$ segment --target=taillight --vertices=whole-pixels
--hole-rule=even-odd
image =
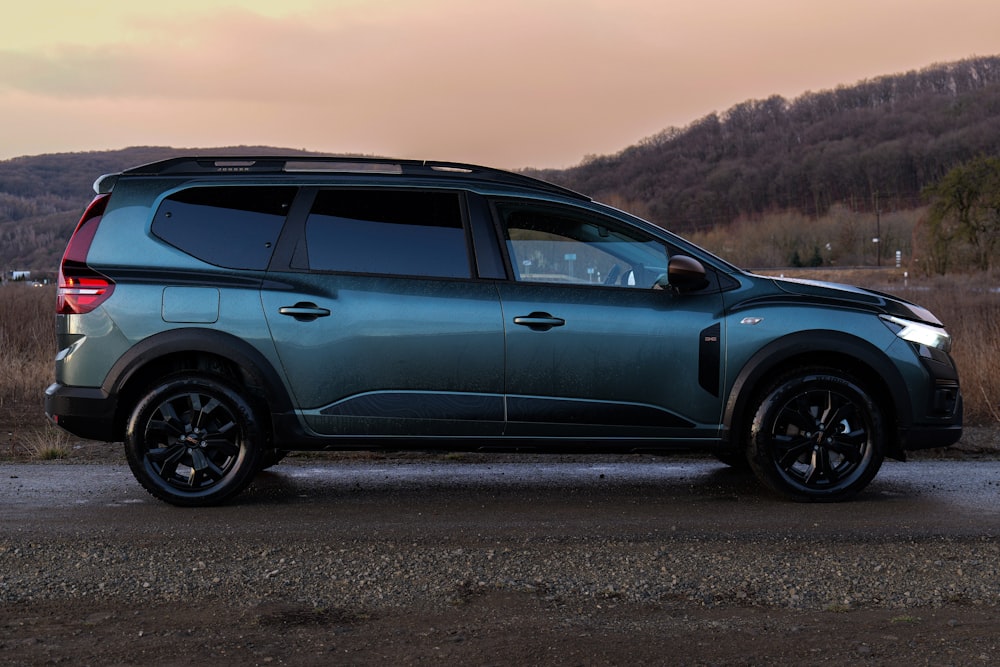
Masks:
[[[109,278],[90,268],[86,262],[91,245],[107,205],[110,193],[96,196],[82,216],[68,244],[62,259],[58,280],[57,314],[83,314],[93,310],[110,297],[114,289],[114,282]]]

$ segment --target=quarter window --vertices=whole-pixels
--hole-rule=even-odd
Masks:
[[[291,204],[297,191],[295,187],[224,186],[189,188],[168,196],[160,205],[152,223],[153,234],[175,247],[201,260],[221,267],[237,269],[264,270],[267,266]]]
[[[462,218],[459,195],[445,192],[330,189],[319,192],[306,223],[306,243],[308,251],[309,265],[312,270],[455,278],[470,278],[469,254]]]

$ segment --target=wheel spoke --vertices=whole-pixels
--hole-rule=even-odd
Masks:
[[[166,447],[149,450],[147,454],[148,460],[153,463],[157,470],[157,474],[163,479],[168,480],[174,477],[178,466],[187,452],[187,448],[182,444],[177,443]],[[157,468],[154,464],[159,464]]]
[[[828,449],[842,456],[853,464],[859,462],[862,457],[864,448],[867,443],[867,433],[863,430],[859,429],[850,433],[840,434],[833,437],[831,441],[827,446]]]
[[[208,481],[217,481],[223,477],[225,473],[200,449],[196,449],[191,451],[192,465],[192,469],[190,477],[191,485],[196,486]]]
[[[834,484],[838,481],[840,476],[836,468],[832,463],[830,459],[830,454],[827,448],[823,447],[818,447],[814,449],[811,465],[810,473],[806,479],[806,483],[812,485],[817,485],[827,483]]]
[[[205,438],[206,448],[211,454],[221,454],[226,457],[233,457],[239,454],[240,446],[237,444],[220,435],[210,435]]]
[[[781,467],[786,470],[793,468],[796,463],[808,452],[812,445],[811,440],[804,437],[791,438],[783,436],[774,436],[773,443],[778,462]]]
[[[176,436],[180,437],[184,435],[185,431],[185,425],[178,415],[173,406],[170,402],[165,402],[156,410],[164,419],[150,422],[150,428],[156,424],[160,425],[163,430],[167,431]]]
[[[856,406],[848,402],[836,407],[828,417],[824,417],[824,421],[828,429],[833,428],[842,423],[850,423],[856,418],[857,414]]]
[[[166,444],[170,442],[174,442],[183,437],[183,431],[178,429],[177,425],[164,420],[151,420],[148,424],[146,430],[146,437],[150,442],[158,444]]]
[[[790,404],[783,409],[779,418],[779,423],[786,423],[790,426],[794,426],[799,431],[804,434],[815,430],[816,426],[816,417],[813,411],[815,406],[805,400],[805,397],[801,397],[795,403],[794,407]]]
[[[196,416],[194,420],[194,426],[197,428],[204,428],[208,418],[215,410],[221,406],[220,402],[216,398],[212,398],[203,406],[201,405],[199,396],[198,404],[192,406]]]

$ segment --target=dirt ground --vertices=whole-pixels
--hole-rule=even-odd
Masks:
[[[7,665],[71,664],[76,665],[412,665],[435,664],[514,665],[984,665],[1000,663],[1000,605],[958,603],[909,610],[866,608],[807,610],[747,605],[736,600],[704,605],[680,598],[639,605],[616,599],[566,598],[539,592],[471,589],[449,607],[412,605],[363,608],[320,608],[279,601],[241,605],[219,600],[199,599],[184,603],[137,604],[111,596],[54,600],[21,600],[0,606],[0,663]],[[67,460],[85,464],[122,463],[120,448],[85,442],[68,444]],[[972,433],[959,449],[925,455],[948,458],[995,456],[997,432]],[[0,462],[26,459],[14,445],[0,456]],[[8,585],[0,572],[0,588]]]
[[[950,665],[995,664],[1000,657],[1000,616],[996,609],[954,608],[906,614],[890,611],[810,612],[749,608],[700,609],[665,604],[649,608],[603,605],[581,612],[570,602],[525,595],[476,595],[443,612],[315,609],[276,604],[237,609],[209,604],[121,607],[111,602],[55,603],[10,605],[0,609],[0,661],[8,665],[72,664],[77,665],[335,665],[467,664],[472,665]]]

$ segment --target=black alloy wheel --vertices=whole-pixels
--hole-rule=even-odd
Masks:
[[[236,391],[216,377],[185,374],[166,378],[147,392],[134,409],[127,425],[125,442],[127,459],[135,477],[152,495],[169,503],[182,506],[203,506],[217,504],[242,491],[260,468],[264,439],[250,403]]]
[[[749,434],[749,460],[754,472],[768,487],[795,500],[812,501],[839,501],[849,499],[865,488],[878,472],[884,458],[885,435],[881,411],[861,384],[847,374],[833,369],[807,369],[786,375],[764,392],[756,406]]]

